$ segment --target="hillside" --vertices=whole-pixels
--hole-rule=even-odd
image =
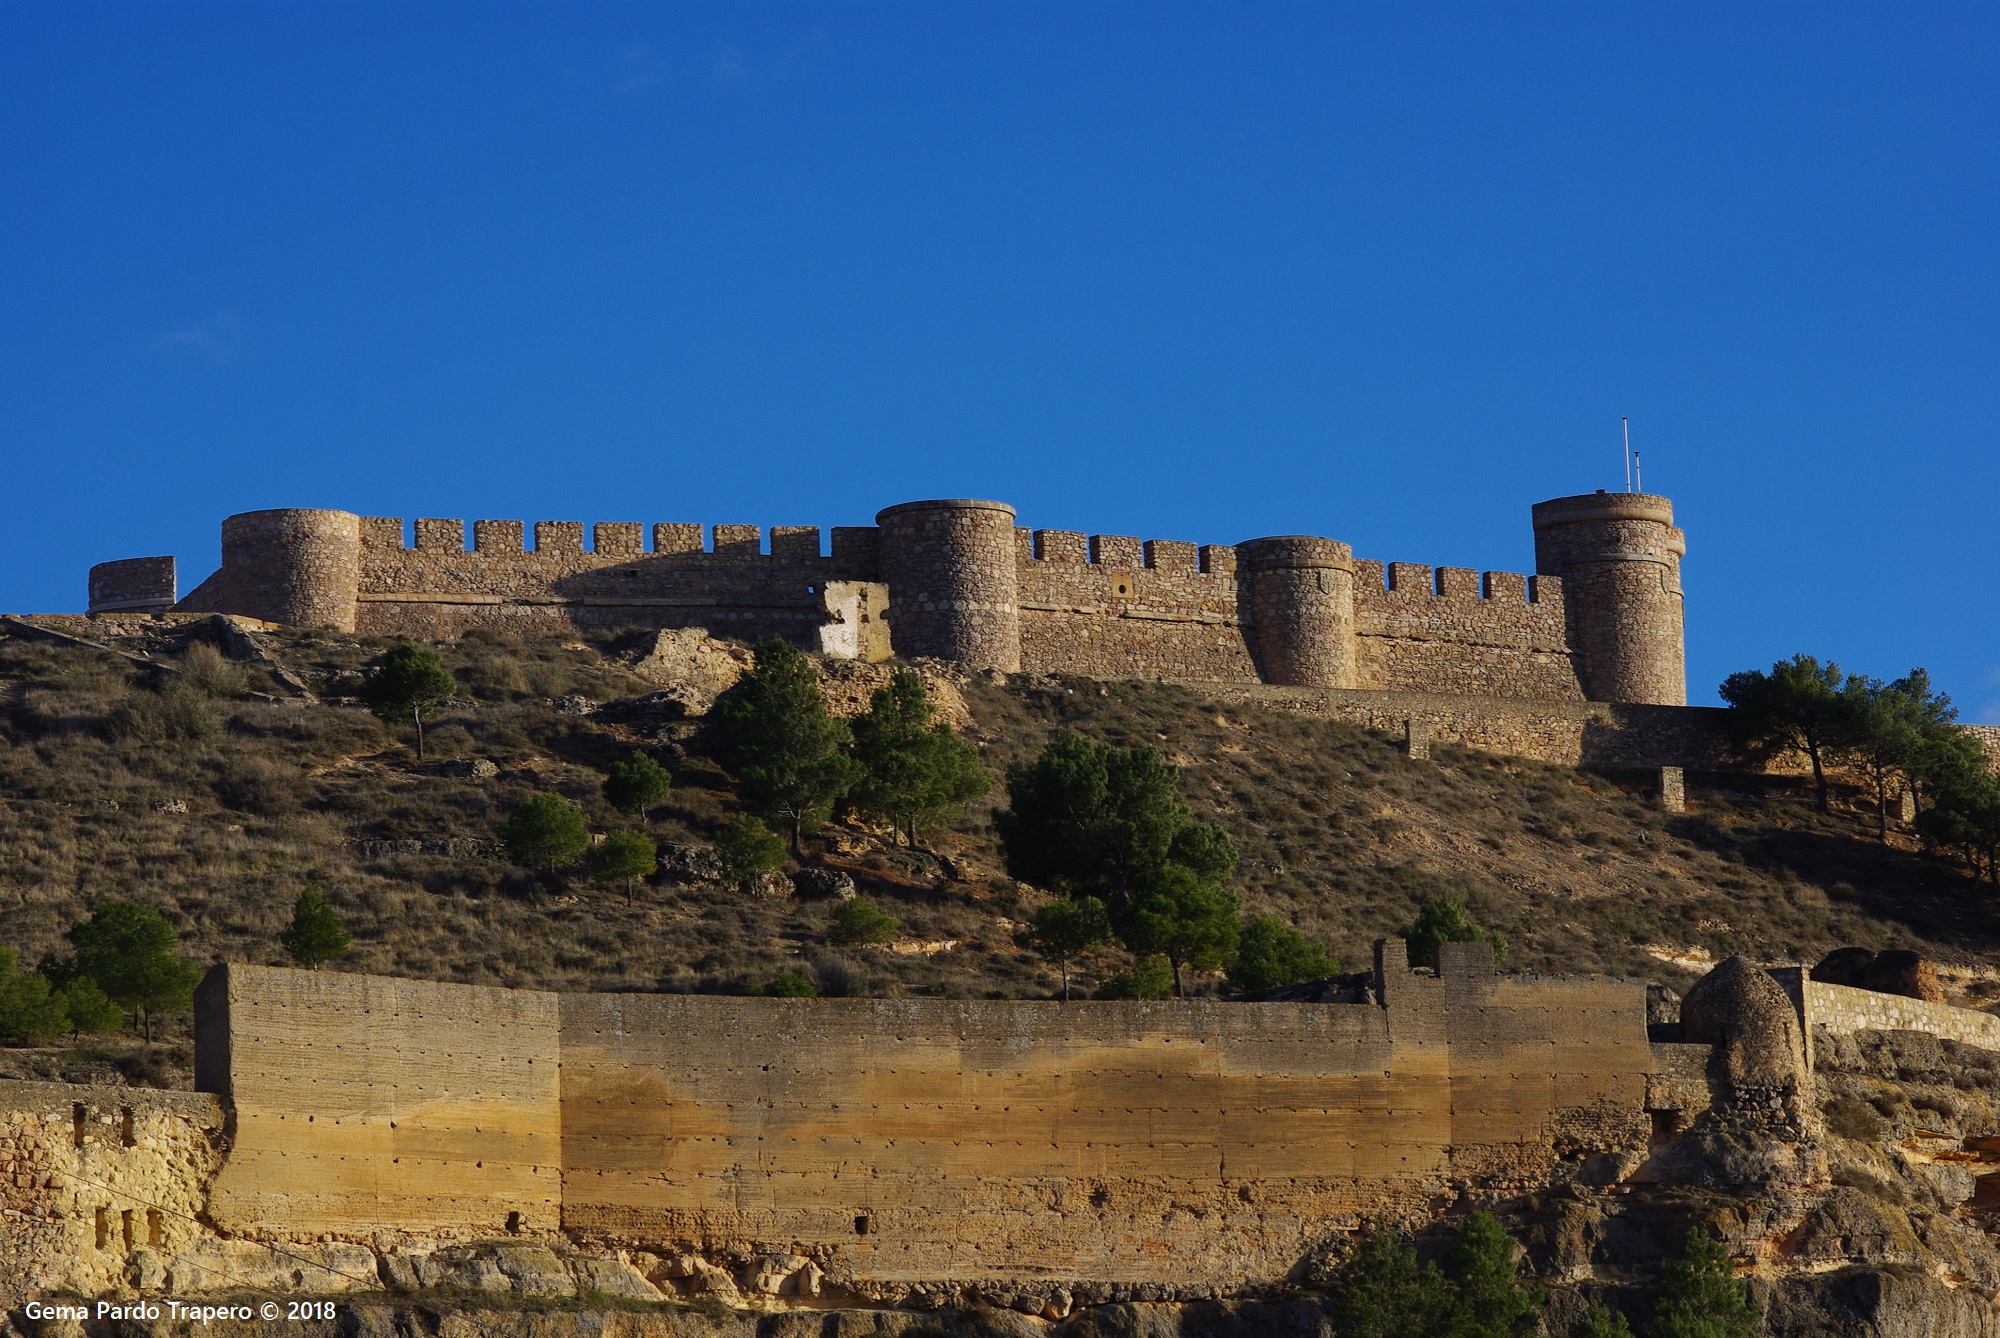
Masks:
[[[1004,788],[920,852],[893,847],[885,833],[842,821],[809,842],[808,858],[845,872],[904,928],[886,948],[832,949],[823,936],[831,899],[752,897],[716,883],[653,879],[637,895],[510,867],[493,841],[498,822],[529,793],[554,788],[582,805],[597,831],[628,825],[597,793],[605,765],[641,745],[673,769],[674,793],[648,826],[660,842],[700,848],[734,808],[731,782],[702,752],[701,721],[682,716],[630,667],[643,637],[534,641],[479,634],[438,649],[464,690],[429,729],[427,759],[353,702],[361,668],[389,643],[316,634],[260,633],[254,640],[294,681],[262,662],[218,656],[211,639],[246,654],[248,641],[205,622],[118,640],[117,651],[46,641],[14,623],[0,644],[0,937],[28,964],[61,945],[64,930],[105,900],[131,896],[162,907],[198,958],[282,962],[278,936],[302,887],[322,889],[355,934],[346,969],[520,987],[741,992],[791,968],[815,972],[826,992],[1047,998],[1058,977],[1027,948],[1021,925],[1039,896],[1004,876],[989,814]],[[1065,726],[1113,743],[1154,743],[1181,770],[1183,795],[1238,843],[1246,911],[1273,911],[1329,944],[1351,969],[1366,965],[1369,941],[1408,922],[1421,895],[1449,890],[1508,940],[1505,970],[1633,973],[1680,988],[1711,960],[1733,953],[1807,961],[1840,944],[1914,948],[1938,960],[1964,1003],[1997,993],[1991,903],[1957,868],[1925,858],[1906,837],[1879,845],[1869,819],[1842,806],[1823,818],[1792,782],[1695,775],[1685,816],[1651,808],[1635,781],[1441,747],[1427,764],[1363,730],[1254,707],[1217,707],[1194,686],[978,676],[958,683],[982,757],[999,773]],[[849,668],[843,694],[858,702],[870,680]],[[1112,954],[1085,971],[1097,976],[1124,965]]]

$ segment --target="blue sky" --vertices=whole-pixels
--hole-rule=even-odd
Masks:
[[[1259,4],[0,5],[0,428],[10,523],[0,533],[0,609],[79,610],[90,562],[171,551],[188,590],[214,566],[225,513],[296,504],[417,517],[859,524],[897,500],[971,494],[1012,501],[1027,525],[1215,542],[1303,530],[1350,541],[1362,557],[1529,571],[1532,501],[1621,484],[1618,419],[1629,415],[1649,489],[1673,496],[1686,529],[1690,698],[1709,702],[1722,675],[1804,649],[1885,678],[1924,664],[1974,719],[2000,720],[1995,438],[2000,416],[2000,6]]]

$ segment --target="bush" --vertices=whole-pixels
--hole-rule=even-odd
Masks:
[[[785,842],[758,818],[747,814],[736,814],[715,838],[715,850],[725,878],[745,889],[758,877],[782,867],[786,856]]]
[[[1632,1338],[1632,1332],[1623,1315],[1600,1304],[1594,1304],[1582,1319],[1571,1329],[1570,1338]]]
[[[351,945],[351,938],[340,917],[316,889],[306,888],[296,900],[293,919],[281,936],[281,944],[290,958],[301,967],[315,970],[324,962],[346,956]]]
[[[1343,1338],[1431,1338],[1443,1330],[1449,1305],[1444,1280],[1434,1265],[1419,1265],[1411,1243],[1389,1231],[1378,1231],[1366,1237],[1336,1275],[1333,1310],[1336,1332]]]
[[[1164,955],[1156,955],[1141,958],[1132,969],[1115,974],[1102,982],[1095,997],[1101,1000],[1145,1000],[1165,998],[1173,992],[1175,982],[1172,965]]]
[[[68,1029],[73,1034],[103,1034],[119,1030],[124,1024],[124,1013],[105,994],[95,981],[88,977],[78,976],[56,989],[68,1019]]]
[[[754,992],[765,997],[784,998],[817,998],[820,992],[812,979],[800,972],[785,971],[760,990]]]
[[[592,880],[607,884],[621,882],[625,884],[628,904],[632,901],[637,883],[655,872],[658,867],[657,847],[652,839],[643,832],[625,829],[609,833],[603,841],[589,850],[586,862]]]
[[[857,896],[842,903],[829,920],[826,937],[832,942],[845,945],[884,943],[894,938],[900,928],[900,921],[876,908],[866,897]]]
[[[1662,1284],[1654,1300],[1654,1318],[1649,1330],[1650,1338],[1749,1338],[1758,1330],[1759,1316],[1743,1280],[1736,1277],[1732,1261],[1720,1241],[1697,1229],[1690,1229],[1680,1257],[1667,1259],[1662,1268]]]
[[[671,790],[671,777],[668,771],[644,751],[635,749],[627,759],[611,762],[602,789],[605,799],[616,809],[639,818],[663,802]]]
[[[221,733],[220,722],[206,694],[185,684],[171,683],[158,692],[142,690],[134,692],[110,714],[107,724],[112,737],[124,742],[155,746],[213,739]]]
[[[1228,980],[1238,990],[1249,992],[1332,976],[1339,972],[1339,962],[1320,945],[1311,941],[1276,916],[1267,914],[1254,918],[1242,929],[1236,959],[1228,968]]]
[[[0,1041],[9,1044],[38,1044],[69,1029],[64,1000],[53,991],[47,978],[35,972],[16,973],[16,953],[9,947],[0,947]]]
[[[1496,961],[1505,955],[1504,939],[1474,924],[1461,903],[1449,896],[1427,896],[1422,899],[1417,919],[1402,932],[1408,943],[1409,965],[1435,968],[1437,948],[1440,943],[1483,941],[1492,943]]]
[[[511,859],[525,867],[547,871],[571,864],[589,847],[589,831],[584,816],[577,807],[559,795],[541,792],[523,802],[500,826],[499,836]]]

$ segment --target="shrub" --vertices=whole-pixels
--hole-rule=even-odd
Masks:
[[[900,928],[900,921],[876,908],[866,897],[856,896],[842,903],[828,922],[827,937],[832,942],[845,945],[884,943],[894,938]]]
[[[104,1034],[118,1030],[123,1025],[124,1015],[117,1005],[110,1000],[94,980],[84,976],[77,976],[55,990],[66,1012],[70,1034]]]
[[[784,841],[755,816],[737,813],[715,838],[715,848],[724,877],[744,889],[760,876],[782,867],[786,856]]]
[[[241,695],[244,690],[244,676],[242,670],[228,659],[213,645],[204,641],[190,643],[181,656],[179,681],[196,690],[212,697],[233,698]]]
[[[52,990],[49,980],[36,972],[16,972],[16,954],[12,948],[0,947],[0,1041],[10,1044],[37,1044],[68,1030],[68,1018],[62,997]]]
[[[1235,989],[1250,992],[1331,976],[1339,972],[1339,962],[1320,945],[1311,941],[1276,916],[1267,914],[1254,918],[1242,929],[1235,961],[1228,967],[1228,978]]]
[[[629,905],[632,900],[637,883],[658,869],[657,849],[653,840],[643,832],[626,829],[609,833],[603,842],[589,850],[586,863],[591,877],[601,883],[624,882]]]
[[[522,802],[500,826],[499,836],[510,857],[524,867],[548,871],[573,863],[589,847],[589,830],[583,814],[572,803],[557,794],[539,793]]]
[[[1662,1268],[1662,1284],[1654,1300],[1654,1317],[1649,1330],[1650,1338],[1749,1338],[1758,1330],[1759,1316],[1743,1280],[1736,1277],[1732,1261],[1721,1242],[1698,1229],[1690,1229],[1680,1256],[1666,1260]]]
[[[1411,965],[1436,968],[1437,945],[1446,942],[1486,941],[1493,944],[1496,961],[1504,954],[1505,946],[1503,938],[1474,924],[1461,903],[1451,896],[1424,896],[1415,921],[1402,932],[1408,943],[1408,959]]]
[[[1095,997],[1101,1000],[1144,1000],[1165,998],[1173,992],[1175,982],[1171,963],[1163,956],[1155,955],[1142,958],[1129,970],[1112,975],[1100,984]]]
[[[345,956],[351,945],[351,938],[340,917],[316,889],[308,888],[300,893],[295,903],[293,919],[281,936],[281,944],[289,957],[299,966],[315,970],[325,962]]]
[[[628,758],[612,762],[602,788],[605,799],[616,809],[639,818],[663,802],[671,790],[671,777],[668,771],[644,751],[635,749]]]
[[[1340,1269],[1335,1279],[1333,1312],[1336,1332],[1343,1338],[1432,1338],[1443,1330],[1448,1302],[1443,1277],[1433,1265],[1419,1265],[1411,1243],[1393,1233],[1380,1230],[1369,1235]]]
[[[780,974],[760,990],[755,992],[767,997],[782,998],[818,998],[819,990],[812,979],[800,972],[787,971]]]
[[[130,743],[153,745],[203,741],[217,737],[221,731],[220,722],[205,693],[177,682],[168,684],[159,691],[136,691],[110,713],[107,723],[113,738]]]
[[[1032,939],[1038,951],[1058,964],[1062,979],[1062,999],[1068,1002],[1070,995],[1070,966],[1073,959],[1090,954],[1109,940],[1110,928],[1107,909],[1099,898],[1088,896],[1076,897],[1062,896],[1035,909],[1031,922]]]
[[[1632,1338],[1632,1331],[1623,1315],[1600,1304],[1594,1304],[1586,1314],[1571,1330],[1570,1338]]]

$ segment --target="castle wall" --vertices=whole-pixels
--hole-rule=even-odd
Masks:
[[[222,1231],[249,1236],[362,1236],[381,1229],[488,1237],[512,1229],[554,1230],[559,1212],[561,1143],[557,996],[547,993],[231,964],[211,971],[197,995],[197,1085],[228,1098],[234,1109],[234,1145],[209,1197],[209,1216]]]
[[[1068,1279],[1231,1288],[1276,1282],[1327,1236],[1385,1216],[1421,1217],[1439,1197],[1501,1189],[1555,1172],[1562,1147],[1642,1145],[1648,1052],[1642,986],[1634,980],[1497,978],[1474,950],[1453,948],[1442,980],[1409,973],[1387,944],[1380,992],[1387,1005],[743,999],[693,996],[544,994],[234,965],[212,973],[197,1007],[200,1079],[234,1098],[236,1145],[214,1186],[209,1213],[223,1230],[252,1235],[361,1237],[378,1230],[470,1235],[553,1225],[580,1239],[659,1250],[808,1252],[838,1276],[877,1290],[931,1281]]]

